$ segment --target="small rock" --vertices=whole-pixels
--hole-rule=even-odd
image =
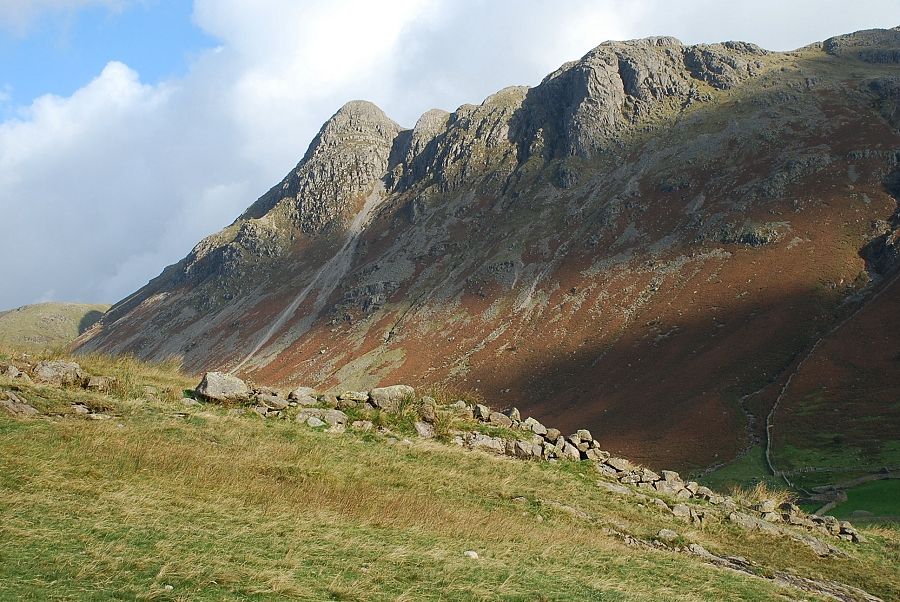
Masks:
[[[307,417],[306,423],[308,426],[313,428],[322,427],[326,425],[324,421],[314,416]]]
[[[306,395],[299,395],[289,399],[289,403],[302,406],[313,406],[318,405],[319,402],[317,398],[312,396]],[[337,405],[337,401],[335,397],[336,403],[333,405]],[[355,405],[355,402],[349,402],[352,403]]]
[[[347,400],[357,402],[365,402],[369,400],[369,392],[363,391],[345,391],[337,396],[337,400]]]
[[[628,471],[633,469],[633,465],[627,460],[620,458],[612,457],[605,460],[605,464],[613,468],[618,471]]]
[[[580,452],[577,447],[566,441],[562,451],[563,457],[568,458],[572,460],[580,460],[581,456]]]
[[[488,421],[490,414],[490,409],[486,406],[482,404],[475,404],[474,409],[474,417],[480,420]]]
[[[608,453],[602,451],[597,449],[591,448],[586,453],[587,459],[597,462],[601,462],[609,457]]]
[[[507,415],[513,421],[517,422],[521,422],[521,413],[516,407],[512,407],[509,411]]]
[[[488,422],[497,426],[505,428],[508,428],[512,426],[512,420],[507,416],[499,412],[491,412],[488,417]]]
[[[288,406],[288,400],[269,394],[258,394],[256,398],[257,402],[267,408],[275,410],[285,410]]]
[[[505,443],[503,439],[496,437],[492,437],[479,433],[473,433],[472,437],[470,441],[470,446],[474,449],[500,454],[505,454]]]
[[[315,399],[317,394],[314,388],[307,387],[303,386],[299,386],[289,392],[288,397],[289,400],[296,401],[299,403],[299,399],[304,397],[309,398]]]
[[[425,422],[433,424],[437,418],[436,402],[432,397],[424,396],[421,401],[419,408],[419,417]]]
[[[0,366],[0,375],[13,379],[21,377],[21,373],[17,367],[11,364]]]
[[[182,398],[181,401],[182,404],[188,406],[197,406],[201,404],[198,401],[191,398]]]
[[[681,483],[682,480],[678,472],[667,470],[662,470],[661,473],[662,479],[668,482],[673,483]]]
[[[458,417],[470,419],[474,417],[473,408],[467,404],[462,400],[458,400],[449,406],[449,407]]]
[[[672,530],[666,528],[659,530],[657,536],[660,541],[666,542],[670,543],[676,541],[679,537],[678,533]]]
[[[523,425],[526,425],[531,431],[537,435],[547,435],[548,429],[538,421],[532,417],[528,417],[523,421]],[[553,440],[555,441],[555,437]]]
[[[23,417],[28,417],[38,415],[39,411],[13,392],[7,391],[2,394],[6,399],[0,400],[0,408],[2,408],[14,416]]]
[[[691,517],[691,513],[690,509],[687,505],[683,504],[675,504],[672,508],[671,512],[675,517],[690,521]]]
[[[591,435],[590,431],[585,429],[579,429],[576,434],[582,442],[585,442],[589,443],[593,441],[593,437]]]
[[[422,421],[415,422],[414,427],[419,437],[423,438],[428,439],[434,438],[435,433],[434,427],[430,424],[426,422]]]
[[[652,483],[659,480],[660,476],[656,473],[651,470],[643,467],[640,471],[641,481],[647,483]]]
[[[756,505],[754,509],[761,513],[774,513],[776,509],[776,502],[772,500],[766,499],[768,500],[763,500]]]
[[[546,428],[545,438],[549,441],[553,442],[557,442],[562,433],[556,428]]]
[[[358,420],[351,423],[352,428],[363,431],[370,431],[373,427],[373,422],[366,420]]]
[[[624,495],[631,495],[633,492],[625,486],[617,484],[604,481],[597,481],[597,487],[613,493]]]
[[[322,418],[326,423],[332,426],[346,425],[349,417],[344,412],[334,409],[328,409],[324,411]]]
[[[326,393],[314,398],[317,403],[327,407],[339,409],[345,409],[337,406],[342,405],[342,401],[347,403],[346,407],[355,407],[356,403],[354,400],[341,400],[335,395],[331,393]]]
[[[464,552],[464,556],[471,559],[476,559],[476,561],[479,557],[479,556],[476,551],[470,550],[468,550]]]
[[[109,392],[116,379],[104,376],[90,376],[84,388],[101,393]]]

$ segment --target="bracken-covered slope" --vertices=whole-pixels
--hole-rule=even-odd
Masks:
[[[860,334],[853,320],[897,329],[888,312],[897,287],[878,297],[879,306],[863,307],[889,279],[897,259],[896,179],[900,142],[900,29],[857,32],[792,52],[772,53],[742,42],[686,47],[672,37],[605,43],[552,73],[538,86],[506,88],[476,105],[425,113],[411,131],[400,127],[369,102],[350,102],[327,121],[298,166],[232,225],[198,244],[188,256],[116,306],[81,341],[81,349],[134,353],[147,358],[182,356],[187,369],[236,369],[256,382],[348,387],[400,382],[476,390],[566,428],[587,424],[607,448],[652,465],[698,468],[730,459],[758,439],[779,391],[799,366],[809,375],[829,342],[815,343],[851,314],[843,330]],[[873,367],[900,350],[892,335],[870,351],[865,337],[842,339]],[[872,370],[873,386],[896,399],[897,386],[883,370]],[[871,398],[891,430],[898,431],[898,409]],[[775,421],[792,417],[790,386],[773,414]],[[843,387],[827,399],[843,408],[854,387]]]

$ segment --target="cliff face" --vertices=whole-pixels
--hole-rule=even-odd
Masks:
[[[325,124],[296,168],[226,229],[204,240],[187,257],[115,307],[81,341],[81,349],[133,353],[150,359],[180,354],[189,369],[235,368],[255,381],[348,387],[403,382],[474,390],[564,427],[586,424],[610,450],[653,464],[699,467],[730,458],[755,439],[777,391],[818,339],[868,301],[890,277],[896,264],[896,189],[900,110],[900,30],[876,30],[842,36],[794,52],[773,54],[747,43],[684,46],[672,37],[606,43],[549,75],[535,88],[512,87],[450,113],[432,109],[405,131],[368,102],[349,102]]]

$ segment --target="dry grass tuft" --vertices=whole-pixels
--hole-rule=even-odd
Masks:
[[[795,502],[797,498],[796,494],[789,490],[784,489],[770,488],[765,482],[760,482],[749,488],[734,487],[730,490],[730,494],[737,502],[749,505],[756,504],[766,500],[772,500],[778,505],[789,502]]]

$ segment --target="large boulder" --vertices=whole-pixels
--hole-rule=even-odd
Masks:
[[[233,375],[220,372],[207,372],[195,390],[197,394],[209,400],[219,402],[247,402],[251,399],[252,392],[249,386],[241,379]]]
[[[49,384],[61,386],[81,384],[85,380],[85,375],[78,363],[59,360],[46,360],[38,363],[34,368],[33,372],[34,380],[39,383]]]
[[[371,389],[369,393],[369,399],[374,406],[388,412],[397,412],[403,399],[413,399],[415,396],[415,391],[413,387],[406,385],[394,385],[392,386]]]

